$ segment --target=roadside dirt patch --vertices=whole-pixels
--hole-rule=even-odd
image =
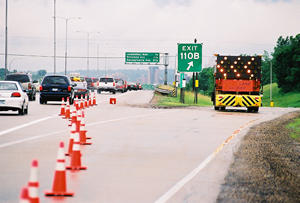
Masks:
[[[244,138],[238,150],[234,156],[234,161],[231,165],[227,175],[225,178],[225,182],[222,186],[216,202],[264,202],[300,202],[300,143],[290,138],[289,131],[285,126],[295,118],[300,116],[300,112],[298,111],[283,116],[277,119],[260,124],[251,128],[247,135]]]

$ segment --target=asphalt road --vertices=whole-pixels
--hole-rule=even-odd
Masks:
[[[51,103],[47,105],[40,105],[38,101],[30,102],[29,115],[21,116],[5,113],[0,114],[0,202],[18,202],[20,189],[28,183],[31,161],[37,158],[39,162],[39,195],[41,202],[70,202],[79,203],[86,202],[90,203],[107,202],[111,203],[158,202],[214,202],[219,192],[219,187],[225,176],[232,158],[232,154],[236,151],[240,140],[250,127],[264,121],[270,120],[297,109],[289,108],[261,108],[259,113],[247,113],[243,111],[228,110],[224,112],[217,112],[211,107],[180,109],[155,109],[146,107],[154,93],[150,91],[134,91],[116,95],[106,94],[97,95],[98,106],[86,109],[87,135],[91,137],[92,146],[81,146],[82,158],[82,164],[88,167],[87,171],[73,172],[67,172],[67,188],[75,193],[75,197],[61,198],[54,198],[44,197],[44,190],[51,190],[59,142],[64,141],[67,145],[69,138],[69,131],[68,122],[59,117],[60,103]],[[109,104],[109,97],[117,97],[117,105]]]

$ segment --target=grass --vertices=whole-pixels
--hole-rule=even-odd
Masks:
[[[296,118],[295,120],[294,118],[294,121],[290,123],[286,126],[287,128],[292,130],[291,134],[290,135],[290,136],[298,141],[300,141],[300,118]]]
[[[276,83],[273,83],[272,86],[272,99],[274,102],[274,106],[277,107],[300,107],[300,92],[293,92],[285,93],[281,93]],[[264,92],[263,96],[262,101],[264,107],[270,106],[270,85],[266,85],[265,87],[264,85]]]
[[[157,105],[160,106],[169,106],[173,107],[186,106],[211,106],[212,104],[210,97],[199,94],[198,95],[198,104],[194,104],[194,93],[192,92],[185,92],[185,103],[180,103],[180,95],[178,90],[178,94],[177,97],[165,96],[163,96],[158,94],[154,95],[157,97]]]

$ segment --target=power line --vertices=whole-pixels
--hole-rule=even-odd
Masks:
[[[75,59],[88,59],[86,58],[95,59],[123,59],[126,57],[124,56],[88,56],[90,57],[84,56],[69,56],[66,58]],[[23,57],[30,57],[47,58],[52,58],[55,56],[49,55],[44,55],[26,54],[7,54],[8,56]],[[65,58],[65,56],[58,56],[57,54],[56,58]],[[201,56],[204,57],[209,58],[214,57],[213,55],[211,56]],[[172,55],[167,56],[170,57],[176,57],[178,56]],[[0,53],[0,55],[5,55],[4,53]]]

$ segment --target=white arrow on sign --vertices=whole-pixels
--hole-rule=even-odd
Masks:
[[[193,61],[192,61],[188,63],[189,66],[187,68],[188,71],[192,66],[193,68]]]

